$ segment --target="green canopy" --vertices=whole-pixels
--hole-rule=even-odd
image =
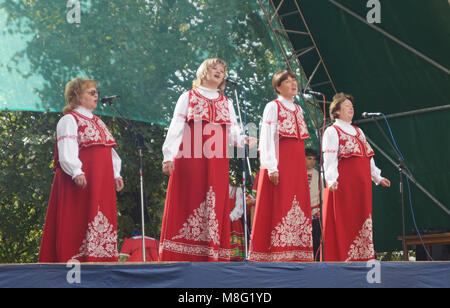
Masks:
[[[371,27],[364,22],[370,8],[366,4],[377,1],[278,0],[228,1],[213,0],[79,1],[36,1],[0,0],[0,110],[61,111],[64,104],[64,85],[74,77],[88,77],[98,81],[101,96],[121,95],[114,105],[124,114],[135,120],[166,125],[170,121],[175,103],[180,94],[190,88],[198,66],[206,57],[220,57],[229,63],[229,75],[241,84],[239,95],[242,100],[244,88],[249,122],[258,123],[266,103],[275,96],[270,83],[274,72],[289,67],[296,72],[302,85],[324,93],[329,102],[336,91],[350,93],[356,97],[355,107],[357,115],[363,112],[382,112],[389,115],[407,112],[407,116],[389,117],[393,133],[409,167],[417,181],[435,198],[448,209],[450,176],[448,121],[449,117],[447,93],[450,79],[448,71],[450,48],[450,8],[447,0],[412,0],[407,2],[380,0],[382,22]],[[401,235],[401,217],[398,170],[377,150],[376,162],[393,184],[390,190],[374,186],[374,238],[377,252],[400,248],[397,236]],[[449,229],[450,216],[426,195],[411,184],[412,204],[419,229]],[[374,124],[362,121],[361,126],[370,139],[392,159],[396,157]],[[313,122],[321,125],[317,102],[305,102],[300,96],[298,102],[305,109],[310,132],[315,130]],[[317,66],[317,54],[310,52],[311,39],[305,36],[305,21],[311,32],[316,49],[327,68]],[[413,229],[407,189],[405,189],[406,229],[409,234]],[[99,106],[98,114],[116,115],[109,106]],[[278,13],[272,20],[266,18],[265,11],[270,7]],[[409,111],[435,108],[442,111],[409,113]],[[313,135],[307,146],[318,147],[317,138]],[[233,88],[228,88],[226,94],[234,100]],[[295,11],[302,10],[304,21]],[[274,33],[286,33],[280,38]],[[307,80],[313,74],[314,82]],[[284,55],[283,49],[291,51]],[[385,122],[379,123],[386,129]]]
[[[328,102],[336,92],[351,93],[355,98],[355,121],[378,148],[375,160],[383,175],[391,180],[393,186],[389,189],[374,186],[373,212],[375,248],[378,252],[401,248],[401,242],[396,238],[402,234],[402,220],[399,187],[400,175],[393,163],[398,163],[397,157],[373,121],[360,121],[362,112],[381,112],[387,115],[395,139],[415,180],[425,189],[420,191],[410,180],[412,206],[418,230],[450,230],[449,206],[450,202],[450,135],[448,130],[450,118],[450,101],[449,97],[450,77],[449,73],[450,61],[450,5],[447,0],[375,1],[349,0],[344,1],[312,0],[295,0],[291,1],[273,1],[273,8],[277,9],[294,52],[305,50],[311,43],[310,38],[303,33],[308,27],[327,68],[332,83],[319,83],[312,89],[326,93]],[[405,222],[407,235],[415,233],[410,207],[408,186],[404,179]],[[307,76],[313,74],[316,64],[313,54],[298,57]],[[379,7],[381,23],[367,24],[367,15],[373,16]],[[317,70],[311,85],[316,81],[327,80],[326,70]],[[390,135],[385,121],[381,119],[379,123],[389,137]],[[425,194],[424,190],[430,194],[435,200]],[[302,21],[299,9],[306,21]],[[382,150],[387,156],[381,155]]]
[[[275,94],[271,86],[272,74],[286,66],[256,1],[183,0],[115,1],[0,1],[0,110],[23,110],[61,112],[64,105],[64,88],[66,83],[75,77],[90,77],[98,82],[101,96],[120,95],[120,99],[114,101],[115,107],[123,114],[135,120],[167,125],[170,121],[175,104],[180,95],[191,88],[197,68],[203,60],[209,57],[220,57],[228,63],[230,77],[240,83],[239,99],[243,100],[244,88],[248,114],[247,121],[258,125],[265,104],[274,98]],[[116,115],[112,107],[100,105],[96,112],[103,115]],[[235,99],[233,88],[228,86],[226,93],[230,98]],[[317,139],[313,138],[308,144],[317,146]],[[300,72],[298,64],[292,70]],[[304,106],[303,100],[299,97],[299,103]],[[308,126],[312,125],[308,115]]]

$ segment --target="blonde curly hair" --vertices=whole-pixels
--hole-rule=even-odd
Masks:
[[[217,58],[210,58],[205,60],[204,60],[202,64],[199,67],[196,74],[196,78],[193,82],[193,88],[195,89],[201,86],[203,80],[206,78],[208,69],[209,68],[218,64],[222,65],[223,66],[225,70],[225,74],[224,79],[218,88],[222,92],[224,91],[226,83],[225,78],[226,76],[227,78],[227,65],[225,61],[221,59]]]

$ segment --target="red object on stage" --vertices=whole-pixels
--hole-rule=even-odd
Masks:
[[[279,182],[276,186],[270,181],[267,169],[261,169],[259,176],[256,206],[249,259],[253,261],[278,262],[313,262],[313,251],[310,197],[306,166],[304,140],[309,137],[301,111],[297,108],[295,112],[287,110],[278,102],[279,130],[279,157],[278,162]],[[287,123],[287,126],[279,125]],[[291,128],[288,132],[287,127]]]
[[[160,261],[230,261],[229,168],[227,134],[227,125],[231,125],[227,108],[228,104],[226,98],[221,94],[217,100],[208,100],[195,91],[191,90],[187,121],[187,126],[184,131],[183,141],[180,147],[179,157],[174,160],[175,169],[169,180],[160,240]]]
[[[111,135],[105,133],[106,126],[98,126],[98,118],[89,119],[75,113],[75,118],[80,127],[80,123],[84,123],[100,134],[92,134],[92,138],[86,139],[80,143],[79,158],[83,164],[83,169],[87,182],[87,186],[83,188],[76,185],[72,178],[63,171],[59,165],[57,146],[55,152],[55,174],[52,186],[42,240],[39,258],[39,262],[46,263],[65,263],[72,259],[82,262],[114,262],[118,261],[117,240],[117,217],[116,196],[114,176],[111,153],[111,147],[116,143],[110,141]],[[91,141],[98,136],[100,140],[97,144],[92,144]],[[110,145],[110,146],[100,145],[102,143]]]
[[[125,238],[119,255],[120,257],[124,256],[127,257],[126,262],[143,262],[142,243],[142,236],[135,236],[131,238]],[[153,238],[145,236],[146,261],[158,261],[158,242]]]
[[[356,127],[357,135],[353,136],[347,134],[335,125],[339,138],[338,189],[333,192],[326,189],[324,193],[323,222],[324,261],[330,262],[339,261],[366,261],[374,259],[374,251],[372,229],[372,188],[370,164],[370,157],[374,155],[373,151],[368,143],[364,140]]]
[[[244,220],[242,215],[239,219],[232,221],[230,220],[231,227],[230,228],[231,237],[230,248],[231,252],[230,261],[243,261],[245,258],[245,239]],[[235,186],[231,188],[229,199],[230,201],[229,206],[230,212],[234,212],[233,211],[237,205],[237,203],[243,206],[243,200],[236,200],[237,198],[242,198],[242,194],[238,195],[237,193],[238,189],[242,191],[242,189]]]
[[[251,209],[251,208],[255,206],[256,202],[257,191],[258,183],[259,176],[260,170],[258,170],[255,177],[254,176],[254,181],[252,186],[252,190],[246,194],[246,201],[248,213]]]
[[[245,235],[242,218],[237,220],[232,222],[231,223],[231,239],[230,248],[231,252],[230,260],[233,261],[243,261],[245,257]]]

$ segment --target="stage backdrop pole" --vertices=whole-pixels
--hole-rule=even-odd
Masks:
[[[237,83],[232,82],[234,83],[234,91],[238,113],[239,118],[240,122],[241,134],[244,135],[244,157],[242,162],[243,168],[242,178],[243,192],[244,225],[245,247],[245,260],[248,260],[248,232],[247,217],[246,194],[246,185],[247,165],[248,167],[248,173],[252,184],[253,182],[251,170],[251,167],[248,155],[248,145],[245,144],[245,131],[244,131],[246,124],[246,109],[245,103],[246,96],[244,88],[244,121],[242,118],[239,100],[237,90]]]
[[[140,189],[141,211],[141,222],[142,244],[142,258],[143,262],[146,262],[145,238],[145,228],[144,209],[144,197],[143,176],[143,169],[142,156],[142,152],[141,141],[143,142],[143,137],[142,140],[138,137],[143,135],[138,134],[136,142],[138,147],[139,161],[139,167]]]
[[[143,262],[146,262],[145,237],[145,231],[144,208],[144,198],[143,175],[142,148],[145,147],[150,153],[154,154],[158,157],[154,152],[150,146],[146,143],[144,137],[141,133],[136,130],[131,120],[127,120],[121,113],[114,105],[111,100],[107,102],[117,114],[119,114],[118,119],[124,123],[125,125],[129,127],[131,131],[135,136],[135,140],[139,158],[139,170],[140,190],[141,222],[142,244],[142,256]]]
[[[400,201],[402,221],[402,242],[404,254],[404,261],[408,261],[409,259],[406,243],[405,220],[404,199],[403,174],[407,174],[407,176],[413,179],[412,173],[410,171],[407,167],[402,155],[398,150],[392,143],[378,122],[377,119],[372,117],[371,119],[376,125],[378,129],[382,134],[386,141],[389,145],[397,157],[398,163],[397,161],[396,167],[399,172],[399,187]]]
[[[315,127],[315,132],[318,139],[318,152],[319,160],[318,164],[319,168],[319,176],[318,180],[319,192],[319,219],[318,217],[321,235],[320,233],[320,241],[319,245],[318,252],[320,252],[320,262],[322,262],[324,253],[323,240],[323,189],[326,185],[325,174],[323,166],[324,165],[322,147],[322,137],[324,133],[326,126],[326,107],[325,109],[326,98],[324,94],[318,92],[314,95],[304,93],[302,89],[301,94],[306,107],[308,102],[312,100],[314,104],[312,104],[315,109],[315,120],[308,107],[306,109]],[[322,105],[323,109],[322,111],[319,103],[317,103],[315,97],[316,95],[322,97]],[[322,122],[323,120],[322,126],[319,125],[319,120],[318,115],[320,109],[323,114]],[[314,261],[316,258],[316,253],[314,256]]]

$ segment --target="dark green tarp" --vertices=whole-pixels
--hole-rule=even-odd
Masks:
[[[182,0],[146,1],[81,1],[81,19],[79,24],[68,22],[67,14],[74,7],[66,5],[72,1],[18,1],[0,0],[0,109],[41,111],[48,110],[58,112],[62,109],[64,85],[74,76],[90,77],[99,81],[102,95],[122,95],[116,107],[134,119],[167,125],[178,95],[190,88],[196,69],[204,58],[216,56],[223,58],[230,64],[230,75],[246,86],[250,122],[258,123],[265,103],[275,96],[271,87],[272,73],[286,66],[257,1]],[[437,106],[448,105],[449,75],[366,25],[328,0],[285,0],[279,10],[280,16],[294,9],[294,1],[299,3],[338,90],[354,94],[357,115],[364,111],[390,114]],[[450,200],[450,174],[448,121],[448,110],[390,119],[393,132],[409,167],[417,180],[447,208]],[[450,8],[447,0],[381,1],[381,24],[377,25],[447,68],[450,64]],[[393,184],[389,190],[374,186],[374,209],[375,245],[378,252],[400,248],[401,221],[397,170],[377,152],[376,162]],[[412,185],[413,206],[419,228],[450,228],[450,217]],[[368,136],[391,156],[395,157],[374,124],[360,124]],[[369,10],[366,0],[340,0],[344,5],[364,18]],[[300,36],[288,35],[296,51],[309,46]],[[302,22],[294,15],[288,15],[283,19],[290,28],[301,27]],[[406,189],[406,230],[412,234],[412,221]],[[317,63],[305,56],[300,63],[306,72],[311,72]],[[334,93],[326,86],[315,89],[325,93],[329,101]],[[108,115],[115,114],[110,108],[101,106],[98,113]],[[324,72],[318,72],[317,78],[321,79]],[[311,131],[311,119],[307,119]]]
[[[180,95],[191,88],[195,73],[201,62],[208,57],[220,57],[229,64],[229,76],[245,87],[248,113],[247,121],[257,126],[265,104],[276,96],[270,83],[273,73],[286,67],[256,1],[180,0],[120,1],[14,1],[0,0],[0,110],[19,110],[60,112],[64,105],[64,85],[74,77],[88,77],[98,81],[101,96],[121,95],[114,103],[123,114],[135,120],[167,125],[170,121],[175,103]],[[108,106],[100,105],[96,112],[102,115],[118,115]],[[225,94],[234,99],[233,87],[228,87]],[[244,100],[242,86],[239,90],[239,99]],[[309,143],[316,144],[314,137]],[[311,129],[311,122],[308,117],[308,124]],[[304,105],[300,97],[299,104]]]
[[[450,66],[450,5],[447,0],[380,1],[381,23],[375,25],[446,68],[447,72],[432,64],[366,24],[336,4],[340,4],[364,19],[374,6],[366,7],[369,1],[361,0],[332,1],[324,0],[296,0],[284,1],[279,10],[279,15],[288,14],[282,19],[288,29],[305,29],[298,15],[288,13],[296,10],[294,1],[298,3],[326,64],[338,92],[351,93],[355,98],[355,120],[361,119],[361,112],[381,112],[387,115],[434,107],[449,105],[450,76],[447,71]],[[450,136],[449,132],[450,112],[448,108],[444,111],[424,113],[389,119],[392,131],[407,164],[415,178],[424,188],[449,209],[450,199]],[[395,167],[378,152],[375,159],[384,176],[391,180],[393,186],[389,189],[374,186],[373,212],[375,248],[378,252],[401,248],[401,243],[396,237],[402,234],[399,183],[399,174]],[[450,217],[411,183],[412,205],[419,230],[450,230]],[[374,123],[360,123],[361,127],[370,139],[396,161],[396,157]],[[406,226],[407,235],[414,233],[407,186],[405,186]],[[300,50],[309,44],[303,35],[288,33],[295,50]],[[317,63],[301,57],[301,66],[310,73]],[[334,94],[329,85],[315,88],[326,93],[330,102]],[[385,122],[381,119],[380,124],[389,136]],[[274,1],[277,8],[281,1]]]

